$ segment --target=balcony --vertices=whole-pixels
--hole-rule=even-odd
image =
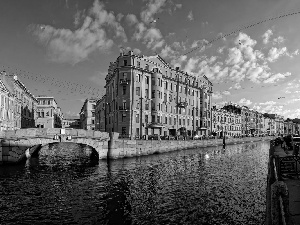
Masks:
[[[120,84],[123,85],[127,85],[129,82],[129,80],[127,79],[120,79]]]
[[[122,111],[128,111],[129,109],[129,107],[119,106],[119,110]]]
[[[187,106],[187,102],[178,102],[177,106],[180,108],[186,108]]]

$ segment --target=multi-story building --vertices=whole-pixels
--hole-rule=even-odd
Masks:
[[[95,99],[86,99],[83,105],[79,114],[80,114],[80,119],[81,129],[90,130],[95,130],[95,109],[97,100]]]
[[[106,130],[105,127],[106,124],[105,123],[106,117],[105,119],[106,114],[105,113],[106,109],[105,104],[106,106],[106,95],[104,95],[101,99],[97,100],[95,108],[95,129],[104,132]]]
[[[286,135],[290,135],[288,134],[294,135],[296,132],[296,126],[291,119],[287,118],[284,122],[284,134]]]
[[[37,106],[37,100],[29,91],[21,81],[19,81],[17,76],[15,75],[9,75],[5,71],[1,72],[1,79],[8,90],[12,93],[11,96],[14,100],[14,111],[13,115],[14,125],[14,129],[27,128],[35,127],[36,112]]]
[[[199,134],[205,134],[207,135],[211,133],[211,105],[212,83],[208,80],[206,76],[196,77],[189,75],[178,68],[174,69],[159,56],[152,56],[148,57],[135,55],[130,50],[126,56],[122,52],[115,62],[110,64],[106,78],[106,131],[111,132],[117,132],[134,136],[151,135],[149,134],[169,135],[184,134],[188,135]]]
[[[0,115],[1,131],[4,130],[11,130],[15,129],[14,118],[14,100],[13,91],[8,89],[1,79],[0,81],[0,107],[1,105],[0,111]]]
[[[80,129],[80,119],[77,115],[77,117],[73,117],[69,116],[70,117],[65,117],[62,122],[62,128],[67,128]]]
[[[218,109],[215,107],[212,108],[212,133],[217,136],[222,138],[224,133],[227,136],[232,136],[236,137],[241,136],[241,111],[236,108],[235,107],[235,106],[230,107],[226,107],[221,109]]]
[[[61,128],[62,126],[62,122],[63,116],[60,109],[57,104],[56,100],[52,97],[42,96],[38,96],[40,97],[37,97],[38,102],[37,111],[37,118],[36,123],[38,128]]]

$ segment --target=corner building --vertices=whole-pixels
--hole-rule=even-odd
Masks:
[[[199,77],[190,76],[178,68],[174,69],[159,56],[152,56],[148,57],[133,55],[133,51],[129,51],[128,54],[121,53],[115,62],[111,63],[106,78],[106,98],[105,109],[106,131],[111,132],[117,132],[123,135],[137,136],[157,134],[162,135],[191,135],[196,134],[203,135],[207,135],[211,133],[211,106],[212,84],[205,76]]]

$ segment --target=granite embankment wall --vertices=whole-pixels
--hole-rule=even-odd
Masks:
[[[179,150],[198,148],[205,147],[216,146],[220,146],[224,143],[222,139],[195,140],[135,140],[117,139],[118,134],[114,133],[111,138],[108,148],[107,157],[113,159],[123,158],[127,157],[131,157],[161,153]],[[270,140],[275,137],[249,137],[247,138],[230,138],[226,139],[226,145],[244,143],[249,142],[253,142],[265,140]]]

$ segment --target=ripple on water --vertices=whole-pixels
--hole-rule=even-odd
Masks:
[[[264,219],[267,165],[269,144],[265,142],[227,146],[226,151],[218,147],[180,151],[164,154],[111,161],[108,165],[105,161],[93,162],[90,157],[92,148],[82,148],[76,145],[56,145],[45,147],[40,151],[39,158],[33,158],[27,161],[25,165],[0,167],[0,205],[2,224],[114,224],[261,224]]]

